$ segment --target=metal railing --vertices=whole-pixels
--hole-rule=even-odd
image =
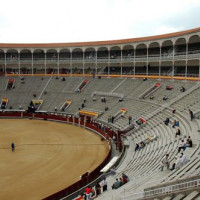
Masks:
[[[168,186],[162,187],[147,191],[142,192],[129,195],[123,196],[122,195],[121,200],[135,200],[145,198],[153,198],[153,196],[162,195],[172,193],[179,191],[181,191],[187,189],[198,187],[200,186],[200,179],[195,180],[182,183],[170,185]]]

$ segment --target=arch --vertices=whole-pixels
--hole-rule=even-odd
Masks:
[[[108,48],[106,47],[100,47],[97,51],[97,58],[108,58],[109,52],[108,53]]]
[[[32,54],[31,50],[27,49],[22,49],[20,52],[20,60],[25,59],[31,59],[32,58]]]
[[[188,52],[189,54],[196,53],[200,52],[200,39],[199,35],[194,35],[190,37],[188,41]]]
[[[186,39],[184,38],[178,38],[175,42],[175,55],[183,54],[184,53],[185,55],[186,51]]]
[[[70,59],[71,55],[70,50],[68,49],[61,49],[59,53],[59,57],[60,61],[62,59]]]
[[[153,42],[151,43],[150,43],[148,51],[148,55],[151,55],[149,56],[153,55],[158,56],[160,53],[160,44],[157,42]]]
[[[123,47],[122,52],[122,56],[125,57],[133,57],[134,55],[134,49],[133,45],[126,45],[124,46]]]
[[[45,54],[44,50],[40,49],[35,49],[33,53],[33,58],[36,59],[44,59],[45,58]]]
[[[0,58],[1,60],[5,59],[5,53],[1,48],[0,50]]]
[[[80,48],[75,48],[74,50],[73,48],[72,55],[72,59],[83,59],[83,50]]]
[[[121,48],[118,46],[113,46],[112,48],[111,46],[110,53],[110,57],[111,59],[120,58],[121,56]]]
[[[18,58],[18,51],[15,49],[8,49],[6,53],[6,56],[7,60],[17,60]]]
[[[46,55],[46,59],[51,59],[52,60],[57,59],[58,55],[58,54],[57,50],[53,49],[49,49],[48,51],[47,49]]]
[[[90,48],[86,48],[85,51],[85,56],[84,54],[85,59],[95,59],[96,53],[95,49],[92,47],[88,47]]]
[[[139,43],[136,47],[136,57],[139,56],[139,57],[143,56],[147,56],[147,48],[146,44],[142,43],[140,45]]]
[[[167,55],[171,55],[173,52],[173,44],[172,40],[167,40],[163,41],[163,42],[161,46],[161,53],[163,56]]]

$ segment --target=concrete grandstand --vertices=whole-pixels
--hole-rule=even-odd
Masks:
[[[82,120],[82,127],[86,125],[83,116],[88,117],[97,124],[117,133],[117,147],[120,151],[116,150],[113,142],[112,157],[119,156],[120,160],[114,164],[116,172],[113,176],[108,173],[102,173],[91,182],[92,187],[106,176],[108,183],[108,190],[96,198],[101,199],[200,199],[200,161],[200,142],[199,100],[200,88],[200,28],[157,36],[141,38],[99,42],[72,43],[60,44],[0,44],[0,90],[1,116],[7,117],[16,112],[25,115],[29,105],[36,105],[33,116],[41,113],[44,119],[44,114],[56,116],[68,116],[77,118],[77,125]],[[168,152],[170,164],[174,162],[175,156],[179,156],[178,149],[182,140],[187,138],[191,136],[194,147],[188,148],[183,152],[189,159],[188,163],[171,171],[167,169],[161,170],[161,161]],[[120,178],[123,172],[130,177],[130,181],[116,190],[112,190],[111,187],[116,178]],[[73,199],[85,189],[84,187],[73,193],[62,196],[63,199]],[[173,120],[178,121],[181,135],[176,137],[176,130],[173,126]],[[143,141],[146,146],[139,151],[134,151],[136,144]],[[105,135],[106,131],[103,127],[104,138],[111,141],[113,134]],[[61,199],[61,196],[51,196],[46,199]],[[194,120],[190,119],[189,108],[194,114]],[[166,118],[170,118],[170,123],[167,127],[164,122]],[[171,111],[176,108],[176,113]]]

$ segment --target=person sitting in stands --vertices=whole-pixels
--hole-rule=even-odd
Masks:
[[[179,144],[178,148],[178,152],[182,151],[180,150],[185,150],[185,144],[183,138]]]
[[[119,102],[122,102],[123,101],[123,97],[120,97],[119,100]]]
[[[176,136],[174,137],[180,136],[181,135],[180,128],[178,128],[176,132]]]
[[[181,92],[185,92],[187,90],[182,86],[180,90]]]
[[[110,110],[109,109],[106,105],[105,110],[106,111]]]
[[[170,121],[169,117],[168,119],[167,117],[165,121],[164,120],[165,125],[168,125]]]
[[[175,114],[176,110],[177,109],[173,108],[172,113]]]
[[[164,168],[166,165],[168,170],[169,168],[169,164],[170,166],[169,161],[169,154],[165,154],[167,155],[162,159],[161,164],[161,170],[162,172]]]
[[[193,143],[190,137],[189,135],[186,141],[186,147],[192,147],[193,145]]]
[[[176,156],[175,157],[175,161],[172,165],[171,170],[170,168],[171,172],[173,170],[181,167],[181,161],[180,157]]]
[[[113,184],[112,187],[112,189],[118,189],[121,185],[120,181],[117,179],[116,180]]]
[[[179,121],[174,120],[172,127],[173,128],[177,127],[175,126],[179,127]]]
[[[135,150],[136,152],[139,148],[139,146],[136,142]]]
[[[122,172],[122,176],[123,182],[124,184],[130,181],[129,177],[123,173]]]
[[[94,193],[94,192],[90,186],[89,186],[85,189],[86,195],[86,199],[89,200],[90,200],[90,199]]]
[[[183,166],[189,162],[189,160],[187,156],[182,153],[181,154],[180,156],[181,166]]]
[[[172,90],[174,88],[171,86],[166,86],[166,90]]]
[[[156,97],[152,96],[149,96],[151,97],[148,99],[152,100]]]
[[[120,178],[120,187],[124,184],[123,180],[124,179]]]
[[[169,98],[165,95],[164,97],[163,97],[164,102],[165,101]]]

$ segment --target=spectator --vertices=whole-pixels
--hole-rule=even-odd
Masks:
[[[111,168],[110,171],[111,175],[115,175],[116,173],[116,172],[115,168]]]
[[[118,189],[121,185],[120,181],[117,179],[116,180],[113,184],[112,187],[112,189]]]
[[[177,127],[175,126],[179,127],[179,121],[174,120],[172,127],[173,128]]]
[[[84,103],[86,103],[86,99],[84,97]]]
[[[172,171],[173,170],[176,168],[180,168],[181,166],[181,159],[177,156],[175,156],[175,161],[172,166],[170,170]]]
[[[191,137],[189,136],[188,135],[189,147],[193,147],[193,143]]]
[[[186,89],[182,86],[180,90],[181,92],[185,92]]]
[[[173,115],[174,113],[175,115],[176,110],[174,107],[172,110]]]
[[[136,142],[135,151],[139,150],[139,146]]]
[[[169,168],[169,164],[170,166],[169,159],[169,154],[165,154],[167,155],[162,159],[161,164],[161,170],[162,172],[164,168],[166,165],[168,170]]]
[[[181,135],[180,128],[178,128],[176,132],[176,136],[174,137],[180,136]]]
[[[124,179],[120,178],[120,187],[124,184],[123,180]]]
[[[182,151],[180,150],[185,150],[185,144],[183,138],[179,144],[178,148],[178,152]]]
[[[110,110],[109,109],[106,105],[105,110],[106,111]]]
[[[163,97],[164,102],[165,101],[169,98],[165,95],[164,97]]]
[[[88,186],[85,190],[86,196],[86,200],[90,200],[90,199],[94,194],[94,192],[90,186]]]
[[[152,96],[149,96],[151,97],[148,99],[152,100],[156,97]]]
[[[122,172],[122,176],[123,182],[124,184],[130,181],[129,177],[123,173]]]
[[[129,121],[129,126],[132,122],[132,117],[130,115],[128,119]]]
[[[180,156],[181,166],[183,166],[189,162],[189,160],[186,155],[185,156],[182,152]]]
[[[95,186],[96,193],[96,197],[97,196],[101,194],[101,187],[99,183],[97,182]]]
[[[120,99],[119,97],[119,102],[122,102],[123,101],[123,97],[121,97]]]
[[[107,191],[107,181],[105,177],[102,183],[103,191],[103,192]]]
[[[169,117],[168,119],[167,117],[165,121],[164,120],[165,125],[168,125],[170,121]]]
[[[190,113],[191,122],[194,118],[194,115],[192,111],[189,109],[189,115]]]

